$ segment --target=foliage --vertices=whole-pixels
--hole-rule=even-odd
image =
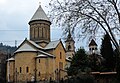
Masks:
[[[5,45],[2,44],[4,43],[0,43],[0,62],[1,60],[0,67],[0,71],[1,69],[0,76],[0,83],[7,83],[5,82],[6,80],[6,58],[7,60],[9,55],[9,59],[13,53],[17,48],[18,47],[13,47]]]
[[[67,72],[69,76],[74,76],[75,74],[75,76],[84,72],[84,73],[88,73],[88,75],[90,71],[95,71],[93,72],[98,71],[102,71],[103,70],[103,66],[101,65],[103,60],[101,56],[97,54],[95,54],[87,55],[85,52],[85,50],[80,48],[81,49],[77,49],[79,50],[75,53],[75,56],[73,56],[70,67],[66,69],[69,70]]]
[[[89,67],[92,69],[90,70],[94,72],[98,71],[102,71],[102,64],[101,66],[103,59],[101,58],[103,57],[97,54],[93,53],[94,54],[89,55],[88,60],[89,58]]]
[[[84,49],[78,49],[78,50],[75,54],[75,56],[73,56],[70,67],[66,70],[69,70],[67,71],[68,75],[72,76],[75,75],[76,75],[82,72],[87,72],[85,71],[89,70],[89,64],[87,56]]]
[[[101,50],[100,48],[101,54],[104,59],[105,60],[103,65],[106,70],[106,71],[110,71],[114,70],[116,62],[114,61],[116,61],[113,50],[110,38],[108,34],[104,35],[104,37],[102,41]]]
[[[6,45],[5,45],[2,43],[0,43],[0,52],[1,52],[5,54],[10,53],[11,54],[15,53],[13,52],[18,48],[16,46],[14,47]]]

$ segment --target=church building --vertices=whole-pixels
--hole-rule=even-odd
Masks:
[[[24,83],[34,81],[40,82],[41,81],[58,80],[56,81],[63,79],[61,78],[65,78],[66,74],[65,67],[67,62],[66,58],[66,53],[68,50],[69,54],[67,56],[68,56],[72,57],[74,53],[74,46],[71,45],[72,42],[74,44],[73,38],[72,40],[70,33],[68,36],[68,38],[66,41],[67,45],[67,51],[65,49],[61,40],[51,41],[50,34],[50,27],[51,23],[49,19],[40,5],[29,22],[30,27],[29,30],[30,35],[30,39],[27,39],[27,38],[22,42],[14,53],[12,57],[7,60],[7,77],[6,77],[8,82],[17,83]]]

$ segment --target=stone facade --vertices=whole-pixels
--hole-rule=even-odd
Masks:
[[[45,47],[50,41],[50,22],[46,21],[41,21],[43,20],[39,21],[34,21],[29,23],[30,25],[30,40],[35,41],[35,42],[43,47]]]
[[[26,39],[23,41],[14,53],[12,57],[13,58],[8,59],[7,64],[7,77],[6,77],[8,82],[20,83],[23,82],[23,83],[35,81],[39,82],[40,81],[48,81],[51,79],[57,81],[58,81],[66,76],[65,66],[66,64],[66,51],[63,45],[61,40],[53,41],[50,40],[50,26],[51,22],[49,20],[46,16],[46,15],[40,5],[38,9],[35,13],[29,23],[30,27],[30,40]]]

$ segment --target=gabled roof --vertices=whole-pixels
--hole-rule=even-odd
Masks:
[[[55,56],[46,52],[45,52],[41,50],[39,50],[39,52],[44,54],[45,55],[49,56],[50,57],[54,57],[55,59]]]
[[[43,57],[42,55],[44,55],[44,57],[48,57],[52,57],[55,58],[55,56],[43,51],[41,51],[45,49],[43,48],[42,47],[38,45],[34,42],[30,40],[25,39],[22,43],[17,49],[14,53],[23,52],[36,52],[40,53],[40,56],[36,56],[39,57]]]
[[[28,51],[36,51],[38,50],[34,48],[27,43],[24,43],[20,48],[15,51],[15,52]]]
[[[47,57],[50,57],[55,58],[55,56],[46,52],[39,50],[39,54],[40,53],[37,57],[36,55],[36,58],[40,58],[45,57],[43,58]],[[42,54],[41,55],[41,53],[42,53]]]
[[[14,53],[24,51],[37,51],[39,49],[43,49],[43,48],[32,41],[30,40],[25,39],[17,49]]]
[[[30,22],[32,21],[39,20],[45,20],[50,22],[50,21],[46,14],[42,8],[41,5],[39,7],[31,19]]]
[[[58,41],[52,41],[43,49],[53,49],[57,47],[57,46],[60,42],[60,40],[56,40]]]
[[[29,42],[33,45],[39,49],[43,49],[44,48],[34,42],[30,40],[26,40]]]
[[[90,43],[89,42],[89,47],[92,46],[97,46],[96,42],[92,39]]]

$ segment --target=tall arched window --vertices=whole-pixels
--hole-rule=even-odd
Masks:
[[[29,71],[29,67],[26,67],[26,73],[30,72]]]
[[[22,68],[20,66],[20,73],[22,73]]]
[[[38,76],[40,76],[42,74],[39,72]]]
[[[60,59],[62,59],[62,52],[60,52]]]
[[[69,50],[71,50],[71,46],[69,44],[68,49]]]

